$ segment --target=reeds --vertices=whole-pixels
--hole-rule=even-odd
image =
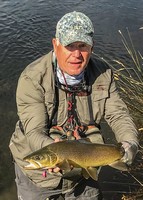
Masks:
[[[124,36],[120,30],[119,31],[120,36],[124,47],[127,52],[129,59],[128,58],[129,63],[126,62],[128,61],[121,61],[117,59],[112,60],[112,64],[108,61],[103,58],[102,59],[108,63],[113,70],[115,79],[120,93],[120,95],[124,101],[127,105],[138,129],[141,134],[140,135],[140,152],[139,157],[132,167],[130,173],[134,179],[135,181],[139,183],[139,188],[135,191],[131,191],[131,193],[129,194],[123,194],[122,196],[122,200],[139,200],[143,199],[143,184],[141,179],[141,182],[132,174],[137,173],[142,175],[139,177],[142,177],[143,165],[139,163],[142,162],[143,158],[143,105],[143,56],[140,52],[135,49],[129,30],[127,28],[127,37]],[[141,29],[143,28],[142,26]]]
[[[122,61],[117,59],[112,60],[113,65],[108,61],[103,58],[102,59],[110,65],[114,72],[114,75],[120,94],[124,101],[127,105],[130,111],[130,112],[134,119],[139,130],[139,131],[143,131],[143,56],[140,52],[135,49],[129,30],[127,28],[127,38],[123,35],[121,31],[119,29],[119,33],[121,37],[122,42],[126,50],[129,57],[127,62],[126,60]]]
[[[130,57],[132,62],[131,63],[129,67],[129,65],[117,60],[112,60],[121,67],[117,68],[119,69],[115,68],[112,64],[113,71],[114,69],[115,79],[116,81],[122,97],[128,106],[128,107],[136,122],[139,129],[142,130],[143,128],[143,64],[142,66],[143,57],[139,51],[136,51],[131,37],[130,33],[127,28],[128,39],[129,41],[128,43],[127,40],[120,30],[119,31],[120,36],[121,34],[122,42]]]
[[[113,60],[113,62],[119,67],[114,67],[114,65],[110,65],[112,68],[114,72],[114,76],[118,86],[120,93],[121,96],[127,105],[134,120],[141,134],[140,135],[140,144],[142,145],[143,143],[143,63],[143,57],[140,52],[135,49],[129,30],[127,28],[127,38],[124,36],[120,30],[119,31],[120,37],[121,35],[122,42],[128,54],[131,61],[130,64],[117,60]],[[141,182],[138,190],[133,192],[129,195],[124,195],[122,196],[122,200],[130,200],[143,199],[143,185]],[[143,174],[141,172],[143,169],[142,165],[138,170],[134,170],[136,172]],[[143,152],[141,146],[140,154],[142,158],[143,156]],[[135,173],[132,169],[130,173]]]

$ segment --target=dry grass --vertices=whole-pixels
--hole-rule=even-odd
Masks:
[[[140,147],[139,158],[132,167],[130,171],[130,174],[139,185],[139,187],[135,190],[137,191],[131,191],[131,193],[129,194],[123,194],[121,199],[124,200],[142,200],[143,198],[143,185],[142,181],[143,177],[142,178],[143,170],[143,138],[143,63],[143,57],[140,52],[135,49],[130,33],[127,28],[127,37],[124,36],[120,30],[119,29],[119,33],[121,37],[122,42],[127,52],[130,59],[130,64],[126,63],[126,61],[114,60],[113,61],[111,65],[107,60],[103,59],[104,60],[110,65],[114,72],[114,75],[120,94],[124,101],[127,105],[133,118],[138,129],[140,133]],[[138,173],[141,180],[138,180],[133,174],[137,174]]]
[[[127,28],[127,38],[123,35],[121,31],[119,29],[119,33],[121,37],[122,42],[126,50],[129,57],[128,61],[131,60],[127,64],[126,60],[122,61],[116,59],[112,60],[113,65],[103,58],[102,59],[110,65],[114,72],[114,76],[121,96],[127,105],[130,111],[131,115],[132,115],[137,126],[139,130],[139,131],[143,131],[143,80],[143,63],[142,65],[143,60],[143,56],[140,52],[135,49],[130,33]]]
[[[133,42],[130,34],[128,30],[127,28],[127,37],[126,39],[120,30],[119,33],[121,36],[123,44],[129,55],[132,62],[130,63],[133,63],[129,66],[126,64],[120,61],[116,60],[113,61],[120,66],[119,67],[118,69],[112,66],[115,75],[115,79],[122,97],[127,105],[134,120],[139,130],[140,134],[140,140],[141,146],[143,143],[143,67],[142,65],[143,57],[140,52],[135,50]],[[139,200],[143,199],[143,183],[141,182],[132,175],[133,177],[140,185],[139,189],[136,190],[138,191],[134,191],[129,195],[125,195],[125,193],[122,197],[122,200]],[[136,165],[132,168],[130,173],[136,172],[141,173],[143,169],[143,165],[141,162],[140,164]],[[142,146],[140,152],[141,157],[143,157],[143,156]]]
[[[129,195],[123,195],[121,199],[122,200],[142,200],[143,198],[143,187],[140,187],[138,190],[133,193],[132,193]]]
[[[128,30],[127,28],[128,37],[129,38],[126,39],[120,30],[119,33],[120,33],[122,40],[123,44],[127,51],[131,59],[132,63],[130,66],[122,62],[117,60],[113,60],[117,65],[118,63],[119,68],[117,69],[112,65],[113,71],[114,69],[115,79],[116,81],[121,94],[121,95],[128,106],[132,115],[133,116],[139,130],[143,130],[143,120],[141,116],[143,116],[143,67],[142,65],[143,57],[140,52],[135,50],[132,39]],[[126,40],[128,39],[130,41],[129,42]]]

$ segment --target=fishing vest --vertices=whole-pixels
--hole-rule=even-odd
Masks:
[[[94,114],[94,109],[99,109],[94,106],[93,102],[97,101],[102,102],[102,106],[100,109],[102,115],[104,111],[104,105],[105,101],[108,96],[108,92],[110,84],[109,83],[110,76],[106,76],[106,70],[109,70],[109,67],[102,61],[98,59],[93,59],[91,58],[85,72],[86,76],[85,78],[86,82],[85,84],[81,86],[82,88],[79,92],[77,86],[70,88],[69,86],[68,90],[62,85],[57,82],[55,73],[56,64],[50,56],[50,58],[48,69],[48,83],[45,88],[45,102],[49,119],[48,130],[49,128],[50,133],[58,132],[63,134],[63,136],[68,135],[70,138],[73,133],[77,140],[78,138],[78,133],[82,134],[83,137],[85,132],[89,129],[96,127],[96,130],[101,128],[99,124],[101,122],[97,120]],[[82,112],[83,107],[85,107],[85,116]],[[73,117],[75,124],[73,129],[72,125]],[[108,80],[105,85],[105,79],[109,79]],[[80,115],[78,110],[82,113]],[[84,116],[86,119],[83,120]],[[87,119],[86,117],[85,117],[87,115]],[[71,126],[70,125],[71,122]]]
[[[104,106],[105,102],[109,95],[109,90],[111,82],[111,70],[105,62],[100,59],[91,57],[88,64],[86,68],[86,84],[82,85],[82,90],[78,91],[78,88],[76,88],[77,92],[66,91],[61,87],[58,86],[55,74],[55,64],[53,61],[53,52],[51,51],[50,53],[42,57],[35,61],[26,68],[22,74],[22,76],[28,76],[32,81],[34,85],[37,90],[41,90],[43,95],[44,102],[47,112],[48,119],[47,132],[49,134],[56,132],[54,128],[58,128],[58,132],[65,135],[65,132],[70,135],[70,132],[73,131],[73,127],[71,129],[68,122],[68,126],[65,131],[66,124],[67,126],[67,121],[73,117],[76,122],[74,128],[77,132],[77,126],[78,128],[78,133],[80,130],[81,133],[85,132],[89,128],[93,128],[94,125],[99,132],[99,126],[101,118],[104,114]],[[86,95],[82,94],[86,92]],[[59,129],[60,126],[63,129]]]

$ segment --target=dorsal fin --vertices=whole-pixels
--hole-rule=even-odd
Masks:
[[[79,141],[77,142],[84,143],[89,143],[87,144],[92,143],[90,139],[88,138],[82,138],[76,141]]]

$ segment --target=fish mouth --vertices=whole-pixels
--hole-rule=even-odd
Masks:
[[[41,164],[39,162],[31,160],[29,161],[30,160],[24,160],[29,163],[28,164],[24,166],[24,169],[30,170],[31,169],[39,169],[43,168]]]

